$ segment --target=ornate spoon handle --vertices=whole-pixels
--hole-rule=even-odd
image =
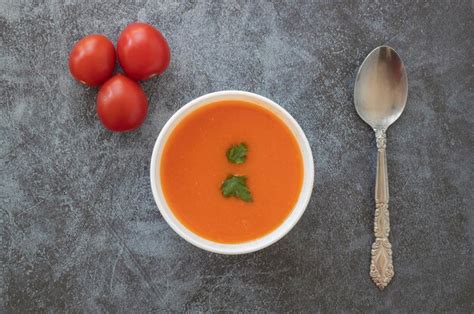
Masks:
[[[376,207],[374,221],[374,228],[375,240],[372,246],[371,255],[370,276],[379,289],[383,290],[389,283],[394,275],[394,270],[392,260],[392,252],[391,245],[388,239],[390,229],[388,205],[389,201],[388,175],[387,170],[386,145],[386,137],[385,130],[381,129],[375,130],[377,146],[377,165],[375,191],[375,199]]]

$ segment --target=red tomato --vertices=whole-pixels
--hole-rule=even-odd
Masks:
[[[94,34],[85,37],[75,44],[70,53],[69,58],[69,68],[72,75],[82,83],[93,87],[98,86],[110,78],[115,66],[115,49],[113,43],[105,36],[98,34]]]
[[[145,119],[147,114],[148,104],[147,98],[143,90],[138,83],[121,74],[117,74],[102,85],[97,96],[97,113],[104,126],[110,130],[120,132],[129,131],[139,127]]]
[[[155,28],[149,24],[141,23],[131,23],[121,33],[118,39],[117,46],[117,51],[120,64],[127,75],[131,78],[137,80],[145,80],[164,72],[168,66],[170,61],[170,50],[167,42],[163,35]]]

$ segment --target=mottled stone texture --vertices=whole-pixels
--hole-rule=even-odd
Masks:
[[[1,312],[65,312],[229,311],[374,312],[474,312],[474,214],[473,210],[474,100],[474,9],[471,1],[362,1],[226,2],[164,1],[53,2],[1,0],[0,5],[0,140]],[[284,239],[263,251],[242,256],[222,256],[199,250],[178,237],[165,223],[155,205],[149,185],[149,161],[154,142],[165,121],[185,103],[202,94],[225,89],[237,89],[255,92],[273,99],[287,109],[301,124],[313,148],[316,170],[314,191],[309,207],[299,223]],[[80,85],[68,74],[67,55],[74,42],[89,33],[103,33],[115,41],[121,29],[130,22],[139,20],[154,24],[167,36],[172,52],[172,62],[166,73],[143,84],[150,101],[149,117],[139,130],[128,134],[112,134],[102,127],[95,113],[95,90]],[[358,118],[352,102],[352,91],[356,70],[368,52],[382,43],[395,47],[407,65],[410,93],[404,115],[388,130],[388,160],[390,177],[392,238],[396,275],[390,286],[381,293],[369,280],[376,150],[373,132]]]

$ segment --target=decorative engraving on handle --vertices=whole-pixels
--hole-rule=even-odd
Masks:
[[[371,255],[370,276],[379,289],[383,290],[389,283],[394,275],[394,271],[392,259],[392,252],[391,245],[388,239],[390,229],[389,224],[389,217],[388,204],[384,203],[377,203],[376,207],[374,223],[374,231],[376,239],[372,246]]]
[[[376,207],[374,221],[374,230],[375,240],[372,246],[371,255],[370,276],[379,289],[383,290],[390,282],[394,275],[394,270],[392,258],[392,252],[391,245],[388,239],[390,231],[389,208],[388,210],[389,194],[386,155],[386,136],[384,128],[375,130],[377,149],[377,169],[375,189],[375,199]]]
[[[385,150],[386,146],[386,137],[385,130],[383,129],[377,129],[376,131],[375,129],[376,141],[378,150]]]

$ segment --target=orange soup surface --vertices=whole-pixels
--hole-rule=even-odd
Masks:
[[[303,166],[301,153],[294,135],[281,119],[268,110],[250,102],[230,100],[208,104],[192,112],[180,121],[174,129],[165,144],[160,166],[160,179],[164,195],[171,210],[181,223],[196,234],[211,241],[223,243],[239,243],[257,239],[273,231],[287,218],[297,201],[301,190],[303,178]],[[235,197],[224,198],[219,188],[228,175],[247,176],[247,185],[253,197],[253,202],[247,202]],[[248,154],[244,164],[233,164],[227,160],[226,153],[230,146],[244,142],[248,148]]]

